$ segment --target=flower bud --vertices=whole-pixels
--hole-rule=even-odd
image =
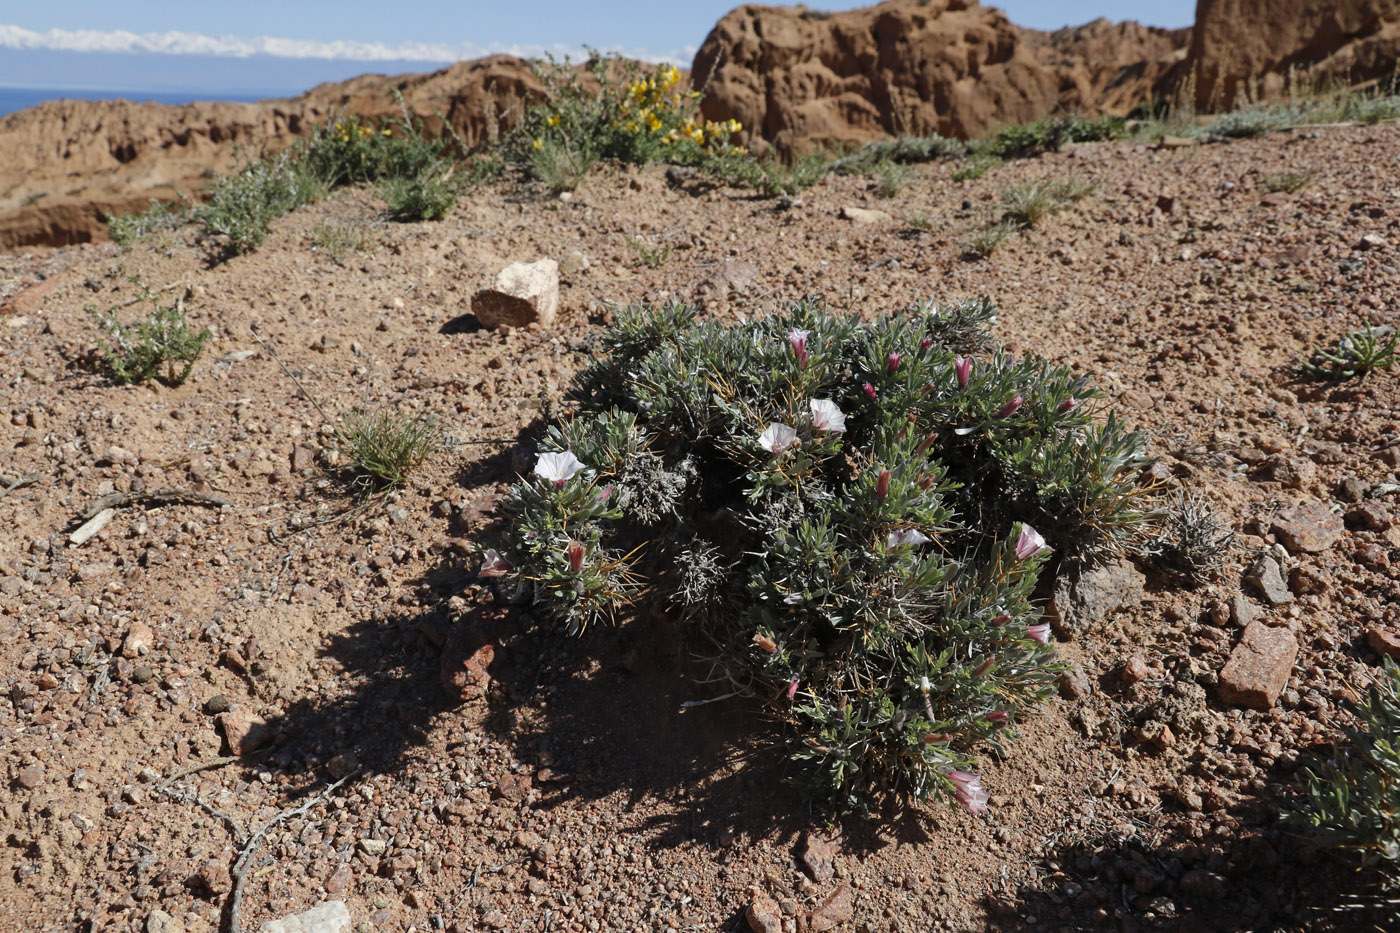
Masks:
[[[753,643],[760,649],[769,654],[773,654],[777,652],[778,648],[777,644],[772,638],[761,632],[757,632],[753,638]]]
[[[580,542],[574,541],[569,544],[567,551],[567,555],[569,563],[569,568],[571,572],[577,574],[582,570],[585,556],[585,548]]]
[[[1060,413],[1066,413],[1071,411],[1078,407],[1080,403],[1075,397],[1070,396],[1060,405],[1059,410]]]
[[[876,400],[877,396],[877,391],[871,383],[867,382],[863,384],[863,390],[867,397],[872,401]]]
[[[793,679],[788,686],[786,694],[789,700],[793,699],[797,691],[799,684],[799,679]]]
[[[902,355],[896,352],[892,352],[888,355],[887,362],[887,371],[892,374],[898,370],[902,360]]]
[[[1050,627],[1049,623],[1041,623],[1027,627],[1027,636],[1032,640],[1044,644],[1049,644],[1049,637]]]
[[[1022,396],[1018,394],[1011,399],[998,413],[998,417],[1003,418],[1008,418],[1013,414],[1022,406],[1023,402]]]
[[[888,493],[890,481],[890,473],[888,469],[882,469],[879,474],[877,479],[876,494],[878,499],[884,499]]]
[[[985,674],[996,662],[996,655],[991,655],[985,660],[973,671],[972,676],[975,678],[979,678]]]
[[[932,338],[928,337],[924,337],[920,343],[920,353],[921,355],[931,347],[932,343]]]
[[[973,360],[969,357],[955,356],[954,361],[956,378],[960,388],[965,388],[969,382]]]
[[[998,710],[990,713],[985,716],[985,720],[991,723],[999,725],[1008,722],[1009,716],[1007,712]]]

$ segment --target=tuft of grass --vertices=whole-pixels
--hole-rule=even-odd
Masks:
[[[658,268],[666,263],[672,254],[672,247],[669,243],[653,246],[639,239],[629,239],[629,243],[636,252],[642,263],[649,268]]]
[[[548,137],[537,141],[538,145],[532,149],[526,160],[530,175],[545,185],[551,192],[560,193],[575,190],[582,181],[598,158],[597,153],[590,148],[573,144],[567,139]]]
[[[923,233],[932,228],[933,216],[927,211],[916,210],[908,213],[904,219],[906,225],[908,229],[917,233]]]
[[[188,205],[180,202],[162,202],[152,197],[149,208],[145,212],[121,215],[109,215],[105,217],[110,237],[120,246],[129,246],[159,231],[176,229],[187,221],[190,213]]]
[[[1145,551],[1167,569],[1198,585],[1219,575],[1235,537],[1234,529],[1215,509],[1208,497],[1196,491],[1176,490],[1166,503],[1158,535],[1145,546]]]
[[[1093,192],[1095,186],[1086,179],[1073,177],[1063,180],[1048,182],[1033,182],[1015,186],[1003,192],[1001,203],[1003,211],[1003,221],[1022,228],[1035,226],[1045,219],[1072,203],[1083,199]]]
[[[1310,184],[1313,178],[1311,173],[1295,173],[1272,174],[1263,178],[1263,184],[1271,192],[1295,193]]]
[[[379,192],[388,204],[388,216],[393,220],[405,222],[441,220],[451,212],[465,187],[466,179],[454,173],[453,168],[440,163],[433,165],[416,175],[394,175],[380,183]]]
[[[108,339],[99,340],[103,360],[114,380],[120,384],[138,384],[154,378],[172,387],[185,382],[211,334],[207,329],[195,329],[187,323],[181,301],[164,308],[147,286],[140,282],[145,298],[153,307],[152,314],[144,320],[123,324],[111,311],[105,314],[89,308],[105,331]]]
[[[875,193],[882,198],[890,198],[898,194],[914,177],[915,169],[910,165],[887,160],[879,162],[874,168],[873,172],[875,179]]]
[[[980,178],[993,168],[1003,164],[1003,158],[982,153],[970,156],[962,165],[952,171],[951,177],[953,181],[959,181],[972,180]]]
[[[313,234],[313,242],[328,253],[336,262],[342,262],[349,254],[365,250],[370,244],[369,232],[363,225],[355,223],[340,225],[325,225],[316,229]]]
[[[970,238],[966,244],[966,254],[974,258],[985,258],[991,255],[1009,238],[1021,229],[1018,225],[1008,222],[1002,222],[981,230]]]
[[[431,455],[443,446],[446,438],[444,426],[436,416],[431,414],[405,415],[389,409],[379,409],[371,412],[356,409],[343,415],[336,433],[337,444],[355,469],[377,487],[386,488],[402,485]]]

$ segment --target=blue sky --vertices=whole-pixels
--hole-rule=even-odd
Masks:
[[[276,37],[327,42],[337,40],[394,45],[414,43],[490,46],[598,46],[649,53],[653,56],[674,55],[698,46],[714,22],[736,4],[731,0],[693,0],[683,3],[648,0],[506,2],[467,0],[452,3],[370,0],[241,0],[231,3],[194,3],[184,0],[7,0],[0,8],[0,24],[41,33],[56,29],[156,33],[175,31],[210,37]],[[1147,15],[1140,0],[1063,0],[1054,4],[1038,0],[1012,0],[999,4],[1017,24],[1042,29],[1082,23],[1099,16],[1117,19],[1149,17],[1152,25],[1189,26],[1194,14],[1194,0],[1166,0],[1152,5]],[[847,9],[864,3],[814,4],[824,9]]]

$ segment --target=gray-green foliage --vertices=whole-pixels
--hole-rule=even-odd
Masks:
[[[264,242],[274,220],[302,205],[318,200],[329,191],[329,183],[309,164],[290,152],[275,159],[256,162],[235,174],[220,178],[214,186],[210,201],[200,210],[199,215],[207,231],[220,239],[222,253],[226,256],[247,254]]]
[[[787,721],[800,782],[826,805],[843,810],[891,797],[953,796],[976,811],[982,802],[960,785],[978,747],[1011,738],[1015,722],[1048,695],[1056,670],[1030,595],[1045,559],[1031,525],[1067,554],[1114,546],[1140,524],[1142,437],[1095,413],[1099,394],[1086,379],[1046,363],[990,351],[991,302],[921,303],[872,323],[828,312],[810,299],[730,329],[678,304],[624,312],[604,336],[604,354],[572,387],[573,416],[548,429],[537,473],[512,488],[500,553],[487,563],[491,573],[513,572],[570,632],[616,617],[646,585],[668,600],[739,689],[767,698]]]
[[[190,327],[180,302],[163,308],[157,297],[143,285],[146,300],[153,306],[150,317],[132,322],[121,322],[113,312],[103,313],[90,309],[107,335],[99,342],[104,362],[116,382],[123,384],[138,384],[154,378],[172,386],[180,385],[187,379],[205,344],[211,335],[208,330]]]
[[[109,235],[118,245],[125,246],[131,245],[161,230],[174,230],[187,221],[189,214],[188,206],[182,203],[164,202],[152,198],[146,211],[139,213],[106,216]]]
[[[1306,770],[1303,798],[1284,818],[1293,824],[1312,828],[1323,845],[1356,851],[1365,865],[1381,865],[1393,874],[1400,866],[1400,667],[1387,658],[1384,671],[1359,702],[1347,705],[1360,724],[1347,743],[1338,747],[1332,758]]]
[[[1310,374],[1329,379],[1361,378],[1378,369],[1388,369],[1394,364],[1398,337],[1395,327],[1388,325],[1371,326],[1368,322],[1365,326],[1341,338],[1334,349],[1326,350],[1314,347],[1312,357],[1301,365]]]

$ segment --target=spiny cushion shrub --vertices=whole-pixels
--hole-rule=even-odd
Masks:
[[[572,416],[549,428],[534,473],[512,487],[500,549],[487,552],[481,573],[513,577],[573,633],[617,616],[645,588],[672,601],[688,630],[725,669],[735,689],[768,699],[788,722],[799,783],[834,810],[862,808],[882,799],[952,797],[977,813],[987,798],[972,767],[978,745],[1002,746],[1022,716],[1047,696],[1056,674],[1048,633],[1030,597],[1052,547],[1066,553],[1112,545],[1140,521],[1142,437],[1097,414],[1099,394],[1085,379],[1059,367],[990,350],[994,305],[984,300],[919,305],[871,323],[825,312],[818,300],[804,300],[760,320],[727,329],[678,304],[626,312],[603,338],[606,354],[574,382]]]
[[[1360,703],[1347,704],[1364,729],[1353,733],[1350,744],[1338,748],[1335,758],[1305,772],[1305,794],[1295,809],[1284,814],[1287,821],[1313,829],[1323,845],[1357,851],[1365,865],[1381,865],[1393,874],[1400,870],[1400,667],[1387,658],[1384,672]]]

